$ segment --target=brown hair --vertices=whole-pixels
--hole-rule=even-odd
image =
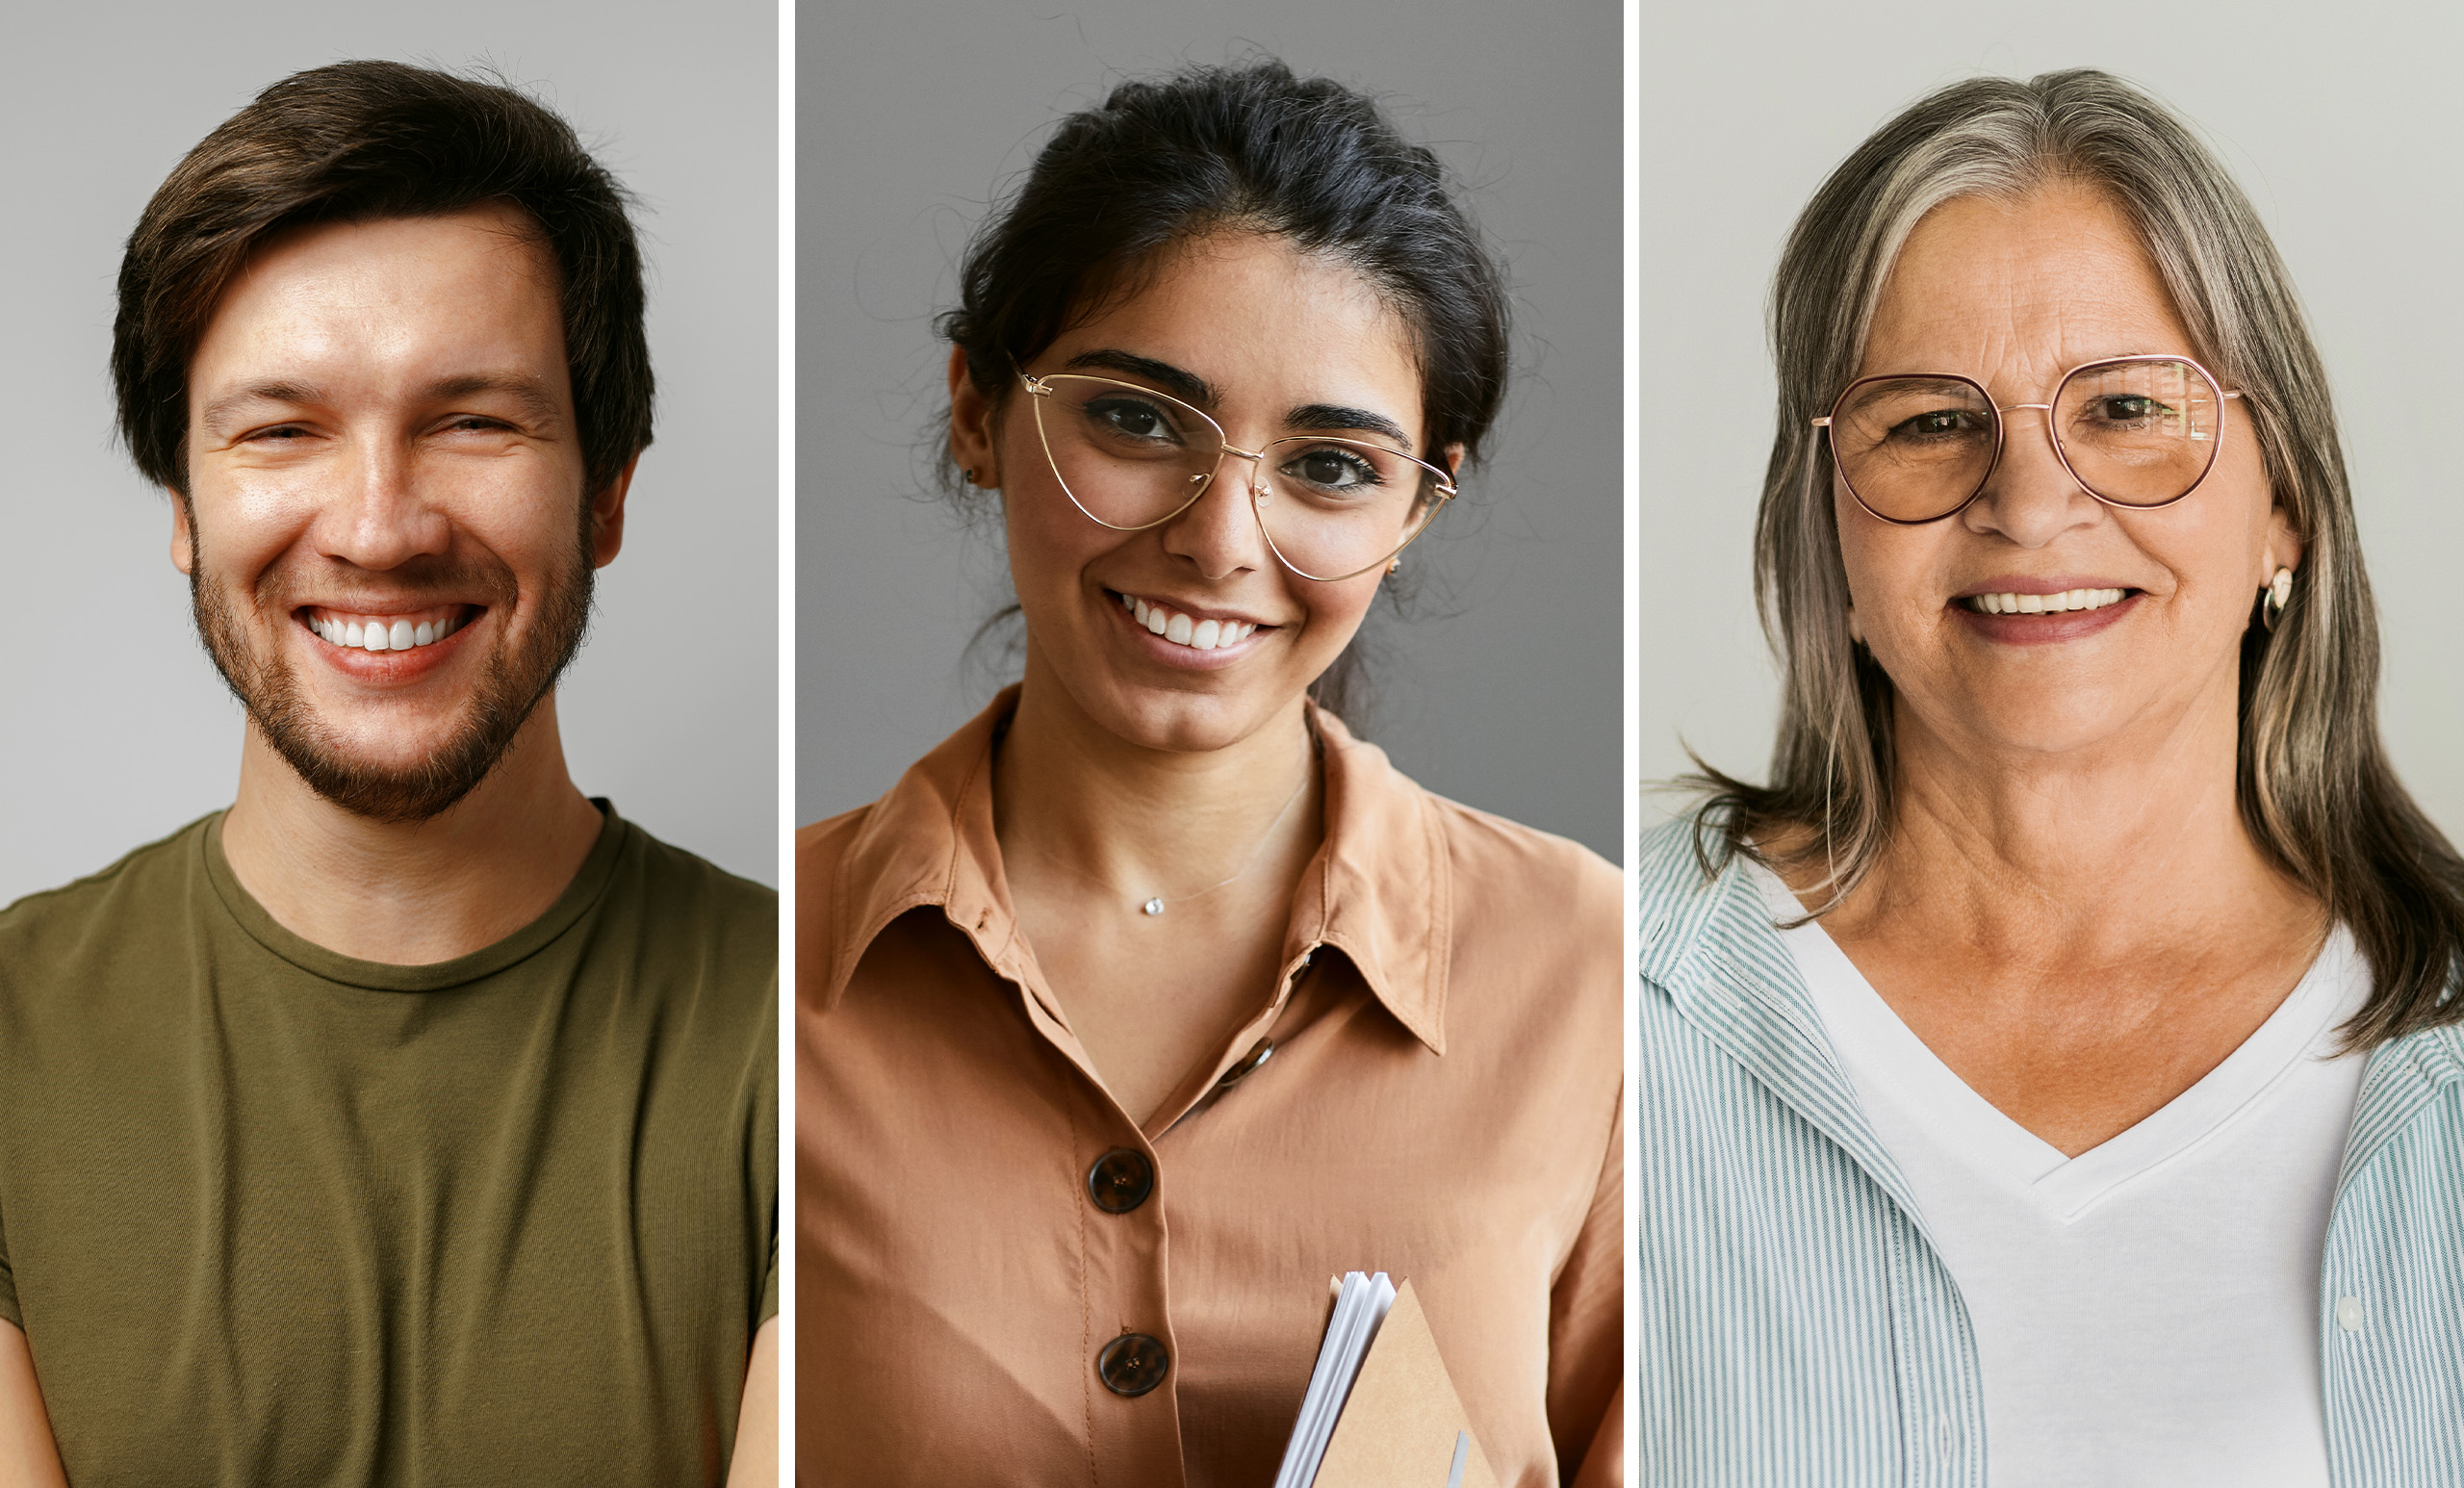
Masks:
[[[189,366],[222,293],[255,247],[275,232],[305,223],[444,215],[487,202],[506,202],[527,215],[559,269],[563,327],[588,494],[600,493],[652,439],[653,380],[644,327],[644,278],[625,188],[585,151],[572,128],[550,110],[509,87],[398,63],[353,60],[298,72],[272,85],[196,145],[158,189],[129,238],[120,269],[112,363],[122,436],[146,478],[185,495]]]
[[[2464,1022],[2455,978],[2464,961],[2464,859],[2412,800],[2396,775],[2376,729],[2379,641],[2327,379],[2286,270],[2247,199],[2189,127],[2150,95],[2104,72],[2073,68],[2027,80],[1978,78],[1941,88],[1874,132],[1823,184],[1795,224],[1776,273],[1769,315],[1779,388],[1776,431],[1757,528],[1757,596],[1783,672],[1782,715],[1767,786],[1708,770],[1689,779],[1708,794],[1695,820],[1706,867],[1740,853],[1786,869],[1822,865],[1820,915],[1839,904],[1882,856],[1895,825],[1894,684],[1847,630],[1848,592],[1834,517],[1829,451],[1810,424],[1854,374],[1885,279],[1916,221],[1940,202],[1971,193],[2017,197],[2052,179],[2078,181],[2106,192],[2134,221],[2202,357],[2245,398],[2276,500],[2302,538],[2304,564],[2277,626],[2260,625],[2257,596],[2241,644],[2238,797],[2243,822],[2260,850],[2348,925],[2374,971],[2374,994],[2345,1029],[2351,1046],[2371,1047],[2427,1027]]]

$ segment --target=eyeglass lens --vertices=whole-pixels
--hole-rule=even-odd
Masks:
[[[2082,486],[2110,503],[2155,507],[2182,498],[2204,478],[2218,449],[2221,397],[2204,372],[2187,361],[2152,358],[2111,361],[2081,367],[2064,380],[2046,416],[2057,452]],[[1900,523],[1932,520],[1959,509],[1983,487],[1997,458],[1997,412],[1983,389],[1964,378],[1941,375],[1871,377],[1851,386],[1835,410],[1830,429],[1835,459],[1855,496],[1875,514]]]
[[[1169,518],[1204,494],[1221,463],[1224,478],[1243,483],[1249,475],[1245,455],[1224,460],[1223,434],[1196,409],[1151,390],[1099,377],[1059,373],[1040,379],[1052,392],[1033,398],[1040,435],[1065,489],[1086,514],[1110,526],[1140,529]],[[1409,543],[1440,503],[1423,491],[1431,472],[1419,461],[1364,439],[1316,435],[1286,438],[1267,445],[1255,469],[1264,496],[1253,503],[1263,529],[1285,563],[1308,577],[1342,577],[1381,562]]]

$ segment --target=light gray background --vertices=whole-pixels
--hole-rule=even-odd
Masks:
[[[2098,65],[2148,88],[2203,130],[2254,202],[2300,291],[2333,384],[2386,649],[2381,715],[2401,778],[2451,837],[2464,834],[2464,626],[2454,602],[2456,554],[2464,551],[2464,500],[2454,450],[2464,304],[2457,278],[2464,225],[2464,96],[2453,76],[2464,26],[2453,7],[2175,4],[2147,7],[1876,3],[1646,7],[1640,45],[1641,332],[1640,768],[1647,781],[1686,770],[1681,738],[1723,769],[1763,779],[1776,712],[1777,684],[1752,606],[1750,545],[1775,399],[1761,316],[1770,274],[1788,225],[1820,182],[1873,128],[1933,88],[1978,73],[2022,76],[2069,65]],[[1647,796],[1647,823],[1682,801]]]
[[[0,59],[0,192],[10,228],[0,255],[0,407],[9,411],[0,569],[10,617],[0,680],[0,903],[91,871],[232,799],[244,720],[195,639],[185,581],[168,561],[168,499],[142,482],[116,442],[108,369],[115,280],[123,240],[154,189],[188,149],[268,83],[301,67],[360,56],[461,67],[483,61],[558,108],[643,199],[658,426],[631,489],[625,551],[600,577],[598,620],[561,695],[563,731],[576,781],[660,836],[764,882],[777,882],[777,18],[768,0],[719,0],[672,24],[664,8],[559,0],[356,7],[251,0],[244,7],[149,5],[13,7]]]
[[[1116,81],[1181,64],[1245,60],[1255,47],[1383,96],[1402,128],[1462,174],[1478,223],[1505,254],[1516,288],[1518,371],[1487,466],[1406,558],[1424,577],[1418,619],[1379,611],[1374,709],[1364,731],[1430,789],[1620,856],[1620,11],[1607,0],[1513,5],[1450,0],[1405,8],[1193,0],[1065,0],[1035,6],[973,2],[803,12],[798,38],[798,568],[797,819],[811,821],[878,798],[911,762],[980,708],[1008,673],[962,658],[975,626],[1008,597],[997,537],[966,537],[928,487],[929,427],[944,404],[945,351],[929,321],[954,299],[955,265],[969,234],[1066,112],[1097,103]]]

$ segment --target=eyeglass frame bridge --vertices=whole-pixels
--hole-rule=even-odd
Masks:
[[[2204,483],[2221,451],[2225,430],[2221,403],[2246,397],[2244,390],[2225,390],[2214,372],[2188,355],[2153,353],[2092,359],[2066,370],[2056,381],[2051,401],[1998,404],[1982,383],[1964,374],[1916,372],[1877,374],[1853,380],[1835,397],[1830,412],[1810,422],[1816,431],[1832,430],[1839,408],[1856,389],[1868,383],[1906,379],[1956,380],[1975,389],[1993,415],[1994,442],[1992,456],[1973,489],[1961,501],[1936,516],[1912,519],[1893,518],[1878,511],[1859,493],[1839,461],[1835,442],[1832,450],[1834,468],[1859,506],[1876,519],[1899,526],[1924,526],[1958,515],[1979,498],[1996,471],[2007,447],[2007,412],[2035,409],[2048,412],[2044,428],[2050,449],[2079,489],[2109,508],[2131,511],[2158,511],[2185,500]],[[2214,447],[2199,475],[2181,493],[2163,501],[2143,504],[2115,500],[2092,489],[2072,466],[2055,434],[2050,417],[2069,380],[2084,372],[2102,367],[2172,361],[2193,368],[2219,395],[2220,406]]]
[[[1089,510],[1070,489],[1052,449],[1038,408],[1035,425],[1049,467],[1070,503],[1091,521],[1110,530],[1131,532],[1146,530],[1169,523],[1190,509],[1215,483],[1226,454],[1247,459],[1252,465],[1249,509],[1263,540],[1279,564],[1296,576],[1314,582],[1337,582],[1355,577],[1394,559],[1426,530],[1444,505],[1459,493],[1450,475],[1424,461],[1397,449],[1383,451],[1410,461],[1433,476],[1438,493],[1437,504],[1400,545],[1359,568],[1339,576],[1323,577],[1305,572],[1284,554],[1268,528],[1262,511],[1266,494],[1260,478],[1267,450],[1248,451],[1232,443],[1220,424],[1205,412],[1168,393],[1117,378],[1091,373],[1068,372],[1052,374],[1112,384],[1164,399],[1186,409],[1217,431],[1219,450],[1213,470],[1191,478],[1195,489],[1179,506],[1148,523],[1129,526],[1108,522]],[[1056,391],[1044,378],[1014,368],[1030,397],[1052,398]],[[1335,444],[1384,449],[1364,442],[1333,436],[1320,436]],[[1269,445],[1300,440],[1303,436],[1289,436],[1287,440],[1269,441]]]

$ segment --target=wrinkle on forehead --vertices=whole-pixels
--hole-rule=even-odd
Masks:
[[[2002,401],[2040,401],[2062,372],[2084,362],[2128,354],[2199,354],[2144,242],[2126,213],[2110,193],[2073,178],[2059,178],[2017,195],[1970,194],[1954,197],[1930,210],[1911,232],[1883,286],[1867,333],[1859,376],[1917,372],[1953,372],[1978,378]]]

